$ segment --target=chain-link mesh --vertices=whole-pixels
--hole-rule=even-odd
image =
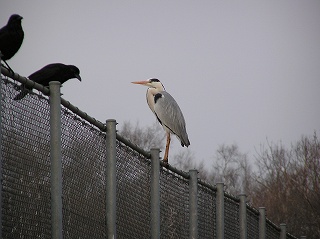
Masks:
[[[276,239],[280,238],[280,229],[276,227],[273,223],[268,220],[266,222],[266,239]]]
[[[259,213],[258,211],[248,207],[247,205],[247,233],[248,239],[254,239],[259,237]]]
[[[130,239],[141,238],[150,238],[150,175],[151,167],[150,160],[148,160],[137,153],[130,148],[117,141],[117,193],[117,232],[118,238],[126,238]]]
[[[12,100],[17,93],[16,86],[11,80],[3,79],[1,83],[1,152],[2,158],[2,232],[3,238],[51,238],[50,181],[50,112],[48,98],[38,94],[31,94],[19,101]],[[107,234],[106,227],[106,163],[106,151],[105,134],[76,115],[62,105],[61,112],[62,169],[63,195],[63,238],[105,238]],[[131,148],[117,140],[116,145],[116,182],[117,186],[116,203],[117,216],[116,221],[118,238],[122,239],[139,238],[150,238],[150,197],[151,164],[149,160]],[[164,168],[160,168],[160,220],[161,238],[189,238],[189,181],[181,175]],[[216,189],[198,182],[198,230],[199,238],[216,238]],[[226,195],[224,199],[225,217],[225,238],[239,238],[239,201],[233,197]],[[247,226],[248,238],[257,238],[259,234],[259,212],[247,206]],[[279,238],[280,232],[279,228],[267,220],[267,239]]]
[[[2,224],[3,228],[2,232],[4,238],[51,238],[50,205],[50,161],[49,150],[50,146],[49,139],[49,108],[47,99],[32,94],[21,101],[14,101],[12,100],[17,93],[11,82],[4,80],[7,82],[2,81],[1,92],[2,96],[1,101],[1,134],[2,140],[1,144],[2,156],[2,187],[3,206],[2,210],[3,220]]]
[[[50,125],[50,112],[48,99],[36,94],[31,94],[19,101],[12,100],[17,93],[12,84],[8,81],[2,85],[2,146],[3,160],[2,164],[3,170],[3,219],[3,232],[4,238],[51,238],[50,199]],[[104,238],[105,233],[105,191],[104,158],[105,152],[104,135],[93,127],[87,124],[68,110],[62,106],[61,128],[63,180],[63,232],[64,238]]]
[[[230,198],[226,196],[224,197],[225,217],[225,238],[235,239],[240,237],[239,228],[239,203]]]
[[[215,225],[216,205],[216,191],[213,190],[201,184],[198,184],[198,228],[199,238],[214,238],[215,236]]]
[[[161,230],[161,238],[166,239],[184,238],[188,238],[189,232],[189,185],[188,181],[181,176],[171,172],[165,169],[161,169],[160,174],[160,202],[161,214],[160,212],[161,222],[160,226]]]
[[[84,121],[62,106],[61,128],[62,134],[61,138],[62,144],[62,162],[63,196],[63,230],[64,238],[105,238],[106,231],[105,202],[105,157],[106,153],[105,140],[105,135],[98,130],[84,122]]]

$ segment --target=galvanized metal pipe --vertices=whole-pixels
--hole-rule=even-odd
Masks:
[[[224,239],[224,183],[217,183],[216,185],[217,189],[216,198],[216,225],[217,239]]]
[[[106,120],[106,149],[107,153],[106,158],[106,221],[107,239],[116,239],[116,120],[112,119]]]
[[[259,239],[266,239],[266,218],[265,207],[259,207]]]
[[[189,183],[189,212],[190,216],[189,233],[189,238],[192,239],[197,239],[198,237],[198,171],[195,169],[191,170],[189,170],[189,176],[190,174]]]
[[[151,202],[151,238],[154,239],[160,239],[160,159],[160,149],[156,148],[151,149]]]
[[[280,239],[286,239],[286,224],[285,223],[281,223],[280,226],[280,231],[281,229],[280,234]]]
[[[239,196],[240,200],[239,209],[239,217],[240,235],[240,239],[247,239],[247,212],[246,199],[246,195],[244,194],[240,194]]]
[[[51,171],[51,221],[52,239],[62,239],[63,237],[62,230],[63,232],[62,216],[63,218],[62,211],[62,165],[61,142],[61,114],[60,89],[61,83],[57,81],[53,81],[49,83],[50,91],[51,92],[49,102],[50,100],[50,149]]]

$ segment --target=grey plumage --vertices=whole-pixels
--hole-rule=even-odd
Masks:
[[[189,146],[190,144],[186,130],[186,125],[184,117],[181,110],[179,106],[173,97],[166,91],[163,91],[155,95],[154,111],[160,123],[172,133],[178,137],[181,142],[181,146]]]

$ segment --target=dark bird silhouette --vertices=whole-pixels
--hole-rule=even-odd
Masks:
[[[73,65],[65,65],[61,63],[54,63],[46,66],[30,75],[28,78],[33,81],[37,83],[41,84],[46,87],[48,87],[50,81],[58,81],[62,84],[68,80],[73,78],[77,78],[80,82],[81,80],[80,73],[79,69],[75,66]],[[26,86],[21,86],[21,92],[17,95],[15,96],[14,100],[20,100],[26,96],[32,89],[32,87]]]
[[[11,59],[17,52],[20,48],[22,44],[24,37],[24,33],[21,24],[21,20],[23,19],[20,15],[16,14],[12,14],[14,15],[11,15],[8,21],[7,25],[6,25],[0,29],[0,50],[2,54],[1,58],[5,63],[12,72],[12,70],[9,66],[6,61],[7,60]]]

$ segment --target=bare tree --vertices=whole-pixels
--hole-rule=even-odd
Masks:
[[[251,177],[252,169],[248,161],[247,154],[241,153],[238,146],[235,144],[228,146],[223,144],[217,149],[216,154],[214,158],[213,165],[213,170],[211,173],[211,180],[216,183],[217,182],[224,182],[227,190],[228,191],[233,194],[238,194],[244,192],[248,194],[252,183]]]
[[[195,158],[194,154],[191,150],[187,149],[189,150],[181,150],[178,154],[174,155],[173,160],[173,165],[178,168],[184,171],[188,171],[191,169],[197,169],[198,171],[198,177],[203,180],[208,181],[209,179],[209,171],[207,170],[203,161],[200,161],[198,164]]]
[[[320,148],[319,142],[315,133],[314,137],[304,137],[289,149],[287,149],[281,144],[275,145],[269,143],[267,148],[261,147],[260,152],[256,158],[258,167],[255,178],[258,184],[252,194],[254,205],[259,206],[263,205],[267,208],[268,216],[271,220],[278,224],[284,222],[288,223],[288,231],[296,235],[303,234],[310,238],[319,238],[320,236]]]
[[[152,148],[158,148],[163,149],[165,136],[164,132],[161,126],[156,122],[152,125],[151,126],[141,127],[137,121],[134,127],[129,121],[126,121],[121,127],[119,131],[119,134],[128,139],[135,144],[147,151],[148,151]]]

